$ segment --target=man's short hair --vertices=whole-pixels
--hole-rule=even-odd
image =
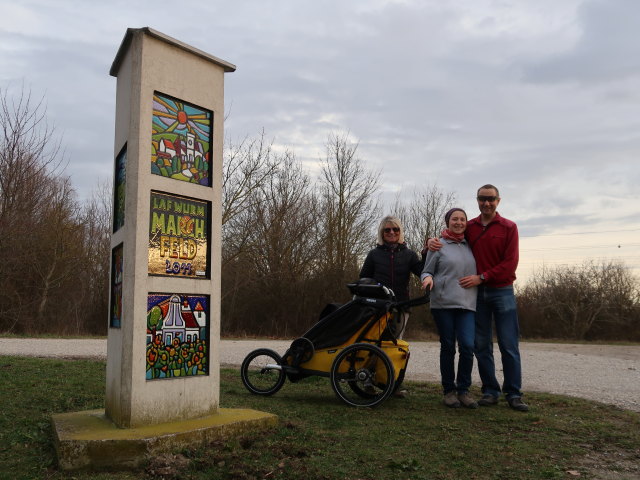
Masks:
[[[500,196],[498,188],[491,184],[487,184],[482,186],[477,190],[477,195],[479,194],[480,190],[485,189],[493,189],[496,191],[496,195],[499,199],[500,197]]]

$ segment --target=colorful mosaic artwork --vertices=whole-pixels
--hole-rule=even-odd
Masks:
[[[114,189],[114,202],[113,225],[113,231],[114,233],[120,229],[124,224],[125,214],[125,196],[126,174],[126,167],[127,149],[126,144],[115,160]]]
[[[123,245],[121,244],[112,250],[111,286],[110,317],[110,327],[115,328],[120,328],[122,321],[122,313],[123,275]]]
[[[210,174],[211,170],[211,151],[213,116],[212,112],[156,92],[153,97],[152,142],[151,173],[174,179],[207,186],[211,186]]]
[[[209,373],[208,362],[209,296],[203,295],[169,294],[152,293],[148,295],[147,323],[146,372],[146,380],[205,375]]]
[[[210,203],[186,197],[152,191],[151,195],[148,251],[149,261],[148,273],[154,275],[209,278],[208,261],[209,216]]]

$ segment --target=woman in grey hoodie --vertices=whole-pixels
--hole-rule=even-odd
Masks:
[[[442,231],[440,241],[444,246],[437,252],[428,251],[421,277],[423,287],[431,290],[430,303],[431,311],[437,326],[440,338],[440,367],[444,398],[443,403],[449,407],[458,407],[477,408],[478,404],[469,393],[474,354],[475,318],[477,287],[466,287],[465,277],[476,274],[476,264],[471,250],[464,237],[467,221],[466,213],[461,208],[453,208],[444,215],[446,228]],[[457,375],[456,377],[454,363],[457,341],[459,353]]]

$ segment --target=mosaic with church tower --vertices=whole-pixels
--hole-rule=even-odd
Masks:
[[[153,96],[152,138],[151,173],[178,180],[211,187],[211,148],[212,142],[213,112],[175,98],[156,92]]]

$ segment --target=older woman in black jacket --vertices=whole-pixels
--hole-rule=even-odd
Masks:
[[[416,253],[406,246],[402,224],[398,218],[391,216],[386,216],[381,221],[378,230],[377,246],[368,253],[360,273],[360,278],[373,278],[383,285],[393,290],[397,300],[401,301],[409,299],[409,281],[411,272],[419,277],[422,271],[423,262]],[[403,335],[408,317],[408,313],[396,319],[396,324],[392,326],[395,336],[400,339]]]

